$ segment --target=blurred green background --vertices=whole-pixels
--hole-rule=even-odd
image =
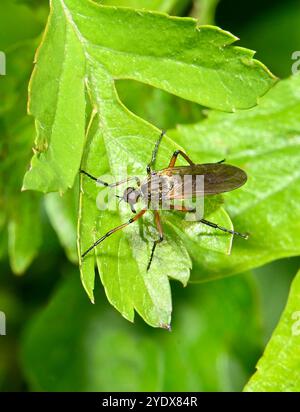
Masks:
[[[71,216],[60,215],[56,221],[58,207],[50,201],[45,202],[38,194],[19,195],[23,175],[29,163],[34,133],[32,119],[26,117],[26,95],[35,49],[39,42],[48,13],[48,1],[35,0],[2,0],[0,7],[0,50],[7,53],[7,76],[0,76],[0,258],[0,308],[7,316],[7,336],[0,336],[0,391],[40,390],[105,391],[197,390],[210,391],[240,391],[249,378],[285,306],[291,280],[299,268],[300,258],[294,258],[277,261],[253,271],[222,280],[183,288],[172,281],[174,313],[172,333],[150,328],[137,317],[135,324],[130,324],[108,304],[99,281],[96,287],[96,305],[91,305],[81,286],[74,255],[65,252],[61,245],[68,242],[56,234],[57,224],[65,221],[65,235],[75,242]],[[172,0],[164,1],[112,0],[101,2],[106,4],[135,6],[164,11],[182,16],[193,15],[203,24],[214,23],[240,37],[240,45],[257,51],[256,57],[265,63],[273,73],[282,78],[291,75],[292,53],[300,48],[300,3],[295,0],[255,0],[249,3],[236,0]],[[190,123],[201,119],[202,111],[198,106],[137,82],[119,81],[117,87],[121,98],[131,110],[161,128],[171,129],[180,123]],[[14,248],[14,237],[23,235],[17,232],[26,228],[26,219],[19,222],[22,208],[24,217],[28,213],[36,214],[36,226],[31,228],[31,236],[24,239],[25,255],[32,259],[36,243],[40,243],[39,253],[27,269],[28,262],[18,260]],[[36,209],[26,211],[26,196],[36,196]]]

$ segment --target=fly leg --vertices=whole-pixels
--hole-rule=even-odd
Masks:
[[[101,184],[106,187],[110,187],[111,188],[116,187],[124,183],[126,183],[130,181],[135,180],[138,186],[140,186],[140,180],[137,176],[125,178],[120,181],[112,183],[108,183],[101,180],[102,179],[97,178],[85,171],[81,169],[80,172],[81,173],[100,184]]]
[[[176,150],[173,154],[170,161],[168,168],[172,168],[174,167],[178,157],[180,154],[190,165],[194,165],[194,163],[184,152],[180,150]]]
[[[204,224],[213,228],[216,229],[220,230],[224,232],[239,236],[245,239],[249,238],[249,234],[243,234],[239,232],[222,227],[215,223],[209,221],[205,219],[200,219],[199,221]],[[189,212],[191,213],[196,211],[195,208],[187,208],[183,206],[178,205],[171,205],[171,209],[184,212]]]
[[[151,253],[149,261],[147,267],[147,271],[149,270],[153,259],[154,254],[157,244],[161,243],[162,242],[164,238],[163,234],[163,230],[160,218],[159,212],[156,210],[154,211],[155,217],[155,221],[159,235],[159,239],[155,241],[154,242]]]
[[[99,244],[107,238],[119,230],[123,229],[124,228],[130,224],[136,221],[144,215],[147,210],[148,209],[142,209],[139,213],[125,223],[121,224],[121,225],[116,227],[113,229],[112,229],[100,238],[84,252],[81,256],[81,258],[83,258],[93,249]]]
[[[148,175],[150,175],[152,166],[154,165],[157,155],[159,147],[160,144],[162,139],[166,132],[162,130],[159,138],[156,143],[152,153],[152,156],[150,162],[147,166],[146,170]]]
[[[160,136],[155,145],[154,149],[152,153],[152,157],[150,162],[147,166],[147,172],[148,176],[151,172],[151,169],[153,165],[155,162],[159,146],[164,135],[165,135],[165,131],[162,131]],[[187,162],[191,165],[194,165],[194,163],[184,152],[180,150],[177,150],[174,152],[169,164],[169,168],[174,166],[176,162],[177,158],[179,154],[184,157]]]
[[[235,235],[239,236],[245,239],[248,239],[249,235],[250,234],[243,234],[239,232],[225,228],[214,223],[206,220],[205,219],[201,219],[200,222],[206,225],[211,227],[222,231],[225,232]]]
[[[169,164],[169,168],[170,168],[174,167],[177,160],[177,158],[179,154],[184,157],[184,158],[190,165],[194,165],[194,163],[183,151],[179,150],[178,150],[174,152]],[[221,164],[225,162],[226,160],[227,159],[223,159],[220,161],[216,162],[216,164]]]

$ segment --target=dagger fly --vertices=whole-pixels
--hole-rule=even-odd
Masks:
[[[164,240],[163,229],[159,211],[164,209],[180,211],[186,213],[192,213],[196,211],[195,208],[191,208],[180,205],[174,203],[175,200],[182,200],[189,199],[201,196],[214,195],[234,190],[245,184],[247,180],[247,175],[243,170],[235,166],[224,163],[224,160],[216,163],[196,164],[189,158],[187,154],[180,150],[175,151],[170,160],[168,167],[158,171],[153,170],[159,146],[165,132],[162,132],[153,150],[151,160],[146,168],[147,177],[142,181],[137,177],[130,177],[111,184],[103,181],[95,177],[86,171],[80,169],[80,172],[101,185],[112,188],[130,182],[135,181],[135,185],[128,186],[124,191],[122,196],[118,196],[130,206],[131,210],[134,214],[133,217],[126,222],[112,229],[101,237],[84,252],[81,256],[83,258],[98,245],[111,235],[140,219],[148,210],[154,210],[154,218],[158,233],[158,237],[153,244],[147,267],[147,271],[150,269],[156,247],[160,243]],[[218,225],[205,219],[198,220],[204,224],[213,228],[248,239],[248,235],[231,230]],[[179,156],[183,157],[188,164],[185,166],[176,166],[176,162]],[[144,203],[144,207],[137,213],[134,205],[141,201]],[[197,184],[199,175],[204,180],[202,185]]]

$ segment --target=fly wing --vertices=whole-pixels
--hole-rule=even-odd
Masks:
[[[207,164],[203,164],[187,166],[180,166],[163,170],[158,173],[162,175],[167,175],[173,178],[173,186],[166,196],[168,199],[179,199],[190,198],[194,196],[211,195],[232,191],[244,185],[247,180],[247,176],[245,172],[237,167],[228,164],[212,163]],[[197,179],[197,176],[203,176],[203,180]],[[199,184],[199,180],[203,184]]]

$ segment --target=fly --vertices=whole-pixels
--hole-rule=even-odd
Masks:
[[[132,186],[127,187],[124,191],[123,196],[118,196],[130,205],[131,210],[135,215],[126,222],[112,229],[100,238],[85,251],[81,257],[84,258],[87,254],[108,237],[117,231],[122,229],[141,218],[149,208],[154,209],[154,219],[158,232],[159,238],[154,241],[147,267],[147,272],[150,268],[156,247],[164,238],[163,230],[159,212],[164,202],[171,202],[175,200],[182,200],[193,197],[209,195],[214,195],[234,190],[245,184],[247,180],[247,175],[243,170],[235,166],[224,164],[225,160],[216,163],[196,164],[182,150],[176,150],[173,154],[167,168],[157,171],[152,169],[155,162],[159,146],[165,132],[162,132],[153,150],[151,160],[146,169],[147,173],[147,177],[142,183],[138,177],[130,177],[111,184],[103,181],[82,170],[80,172],[101,185],[112,188],[134,180],[136,181],[136,187]],[[201,218],[199,221],[204,224],[213,228],[247,239],[249,234],[244,234],[222,227],[217,224]],[[195,208],[189,208],[182,205],[177,205],[173,203],[169,203],[169,209],[189,213],[196,212]],[[204,176],[204,186],[200,191],[195,183],[197,176]],[[146,203],[145,207],[136,214],[135,205],[142,199]],[[188,165],[184,166],[175,166],[176,162],[179,155],[185,159]],[[192,178],[189,184],[183,187],[182,182],[185,176],[191,176]]]

